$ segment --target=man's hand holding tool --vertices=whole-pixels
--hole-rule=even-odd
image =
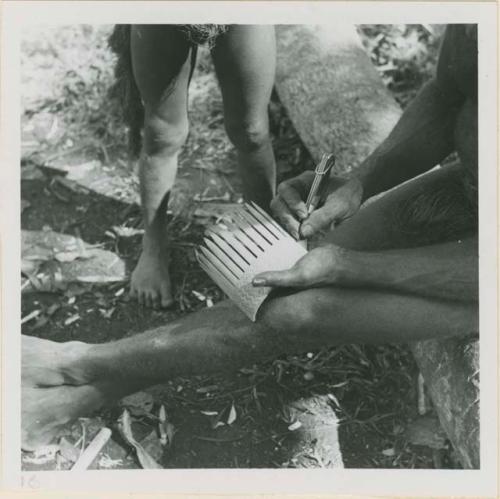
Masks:
[[[334,154],[325,154],[313,173],[309,171],[305,172],[298,176],[283,182],[278,186],[277,195],[271,204],[271,209],[274,215],[292,236],[298,239],[311,237],[319,231],[341,222],[354,214],[359,209],[363,196],[363,189],[360,181],[355,178],[347,180],[331,175],[331,170],[335,162]]]

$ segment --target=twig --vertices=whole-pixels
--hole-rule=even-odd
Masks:
[[[104,426],[98,433],[85,450],[74,465],[71,470],[74,471],[82,471],[87,469],[92,463],[110,438],[112,433],[110,429]]]
[[[35,318],[39,315],[41,311],[39,310],[35,310],[33,311],[23,318],[21,320],[21,324],[23,324]]]
[[[238,441],[246,437],[251,432],[247,432],[237,437],[226,438],[204,437],[205,436],[194,435],[193,438],[204,441],[216,443],[227,443],[231,442]]]

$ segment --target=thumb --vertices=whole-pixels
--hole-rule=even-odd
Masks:
[[[297,271],[293,266],[291,269],[280,271],[270,271],[261,273],[257,275],[253,278],[252,283],[255,287],[267,286],[276,287],[292,287],[300,285],[300,279]]]
[[[331,209],[328,205],[324,205],[324,206],[312,212],[310,216],[303,222],[300,228],[300,233],[304,238],[308,238],[312,236],[319,231],[323,229],[328,227],[335,219],[335,215]]]

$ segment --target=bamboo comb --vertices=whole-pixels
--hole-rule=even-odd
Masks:
[[[254,203],[246,203],[234,207],[227,215],[227,221],[208,230],[204,242],[197,252],[198,261],[205,271],[229,297],[251,320],[255,321],[258,310],[270,292],[271,287],[253,287],[252,280],[255,275],[262,272],[284,270],[293,266],[297,260],[306,254],[306,249],[296,241],[264,211]]]

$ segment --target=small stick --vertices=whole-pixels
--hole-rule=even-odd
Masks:
[[[103,427],[80,456],[78,460],[74,465],[71,470],[74,471],[80,471],[87,470],[107,442],[111,436],[112,432],[109,428]]]
[[[419,371],[417,382],[418,402],[417,400],[418,406],[418,412],[421,416],[425,415],[427,411],[425,399],[425,388],[424,379],[421,373]]]
[[[21,320],[21,325],[35,318],[39,315],[41,311],[39,310],[34,310],[23,318]]]

